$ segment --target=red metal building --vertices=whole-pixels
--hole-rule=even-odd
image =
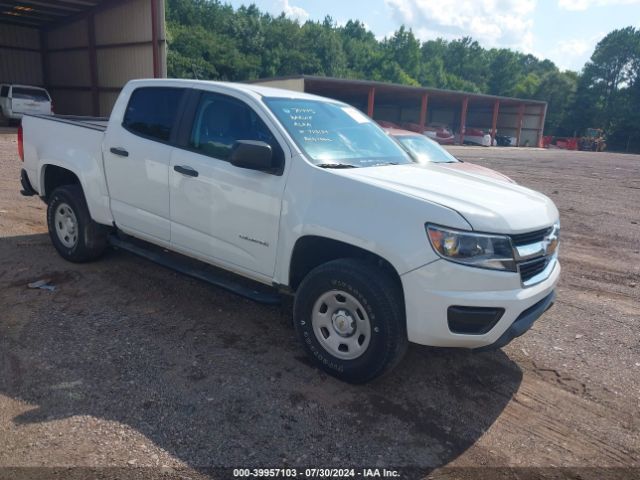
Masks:
[[[541,146],[547,107],[547,103],[543,101],[513,98],[431,88],[416,87],[380,82],[302,75],[258,80],[254,83],[315,94],[340,100],[355,106],[376,120],[382,120],[399,124],[406,123],[414,123],[423,127],[434,123],[447,125],[458,134],[472,128],[481,129],[491,134],[493,138],[498,134],[514,137],[517,146]]]

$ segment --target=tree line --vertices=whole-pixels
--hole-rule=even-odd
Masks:
[[[302,74],[374,80],[548,101],[545,135],[565,136],[582,135],[587,127],[604,128],[610,149],[640,151],[640,30],[630,27],[611,32],[598,43],[592,56],[581,72],[562,71],[551,61],[508,49],[485,48],[469,37],[449,41],[440,39],[421,42],[409,28],[401,27],[390,37],[379,40],[358,19],[339,26],[329,15],[322,22],[307,21],[302,24],[281,14],[276,16],[263,12],[254,5],[235,8],[218,0],[167,0],[168,52],[168,73],[170,77],[241,81],[261,78]]]

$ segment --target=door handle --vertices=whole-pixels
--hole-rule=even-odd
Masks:
[[[192,168],[188,166],[182,166],[176,165],[173,170],[184,175],[194,177],[198,177],[199,173],[199,172]]]
[[[124,157],[128,157],[129,153],[125,149],[117,147],[112,147],[111,149],[110,147],[110,152],[113,154]]]

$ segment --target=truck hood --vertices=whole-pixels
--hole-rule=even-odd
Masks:
[[[516,183],[509,177],[489,168],[467,162],[458,162],[454,163],[441,163],[437,164],[445,168],[450,168],[448,169],[463,171],[474,174],[489,177],[494,179],[508,182],[512,183]]]
[[[520,233],[545,228],[558,220],[558,210],[552,201],[544,195],[519,185],[510,183],[457,170],[440,168],[437,164],[409,164],[407,165],[392,165],[341,170],[333,170],[337,173],[374,186],[394,191],[409,196],[445,206],[458,212],[464,217],[474,230],[495,233]]]

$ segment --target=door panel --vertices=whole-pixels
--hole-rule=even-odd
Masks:
[[[217,94],[204,93],[196,113],[190,144],[191,150],[176,148],[172,154],[170,171],[171,241],[177,248],[194,252],[215,262],[237,267],[271,277],[274,273],[282,194],[285,184],[284,177],[263,172],[235,167],[226,160],[231,146],[236,140],[259,140],[271,142],[276,156],[284,162],[284,153],[259,116],[241,101]],[[182,167],[197,171],[197,176],[177,172],[174,167]]]
[[[173,147],[138,137],[121,128],[120,134],[108,135],[106,145],[116,145],[129,153],[126,157],[112,153],[110,148],[104,151],[106,177],[108,182],[112,213],[118,226],[158,238],[166,241],[170,241],[169,196],[169,178],[168,171]]]
[[[172,156],[170,175],[172,229],[171,234],[172,244],[194,251],[209,258],[239,266],[266,275],[273,274],[278,233],[283,182],[281,177],[261,172],[237,168],[227,162],[184,150],[176,149]],[[188,166],[198,172],[198,177],[187,176],[175,171],[173,166]]]
[[[162,87],[142,87],[132,92],[122,125],[110,125],[107,131],[103,152],[107,182],[111,201],[111,209],[117,226],[132,233],[150,240],[157,239],[169,243],[170,237],[169,168],[173,147],[169,144],[185,89]]]

